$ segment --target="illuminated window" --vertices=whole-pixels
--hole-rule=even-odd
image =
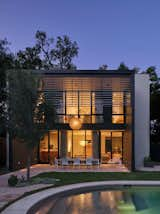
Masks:
[[[79,113],[84,115],[88,115],[91,114],[91,99],[90,92],[80,92],[79,95]]]
[[[69,114],[78,114],[78,92],[66,92],[66,113]]]
[[[124,123],[124,105],[123,96],[123,92],[113,92],[112,95],[112,123],[116,124],[120,124]]]

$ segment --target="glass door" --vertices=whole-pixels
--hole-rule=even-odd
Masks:
[[[48,143],[48,134],[46,134],[42,140],[40,142],[40,149],[39,154],[40,162],[43,163],[48,163],[49,161],[48,150],[49,152]]]
[[[118,162],[122,161],[123,151],[123,132],[121,131],[101,131],[101,163],[120,163]]]
[[[58,131],[54,130],[55,131],[50,131],[49,136],[50,137],[49,142],[49,153],[50,157],[49,157],[51,162],[54,162],[54,159],[57,158],[58,158]]]
[[[112,156],[113,162],[115,159],[115,163],[117,160],[117,162],[122,160],[122,132],[112,132]]]
[[[101,163],[108,163],[109,159],[110,161],[112,157],[112,145],[111,132],[109,131],[101,131]]]
[[[86,154],[86,147],[85,149],[86,145],[85,136],[85,131],[83,130],[77,130],[79,131],[74,130],[73,133],[73,158],[85,158]]]

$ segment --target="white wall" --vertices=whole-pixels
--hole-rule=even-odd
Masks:
[[[135,168],[139,168],[143,166],[143,161],[145,156],[149,156],[150,148],[150,106],[149,102],[150,98],[149,87],[149,76],[145,74],[135,74],[135,122],[135,147]]]

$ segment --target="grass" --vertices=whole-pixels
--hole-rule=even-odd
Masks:
[[[42,179],[49,178],[53,178],[59,179],[61,180],[56,183],[56,186],[58,186],[70,184],[85,182],[98,181],[117,180],[160,180],[160,172],[128,172],[130,173],[124,172],[45,172],[47,173],[42,173],[32,178],[32,179],[39,178],[44,178]]]

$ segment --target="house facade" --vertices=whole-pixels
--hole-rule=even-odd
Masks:
[[[36,74],[41,76],[42,80],[41,84],[42,88],[42,92],[46,98],[55,107],[57,116],[54,130],[50,130],[39,143],[39,147],[33,152],[32,163],[48,163],[53,162],[55,158],[79,158],[83,160],[87,158],[95,158],[100,160],[101,164],[114,163],[123,163],[128,169],[132,170],[143,166],[144,157],[149,156],[150,150],[150,139],[149,122],[150,118],[149,111],[149,77],[145,74],[137,74],[133,71],[127,71],[109,70],[105,71],[95,70],[78,70],[74,71],[35,71]],[[9,168],[24,168],[27,155],[23,144],[15,140],[6,147],[7,157],[7,161]]]
[[[46,72],[42,71],[41,74],[43,81],[43,92],[46,98],[51,102],[53,102],[57,115],[57,119],[55,129],[48,132],[48,133],[40,143],[39,148],[39,163],[48,163],[56,158],[77,158],[84,159],[92,157],[100,160],[102,164],[113,163],[121,162],[130,169],[134,169],[142,166],[144,157],[149,155],[149,79],[147,75],[143,74],[135,74],[134,71],[117,71],[81,70],[74,71],[62,71]]]

